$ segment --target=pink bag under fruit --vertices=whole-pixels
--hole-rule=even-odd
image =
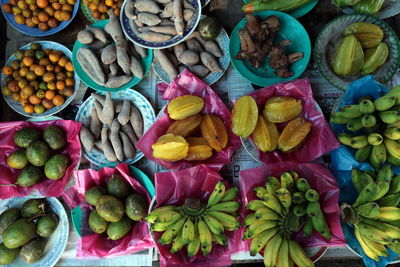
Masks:
[[[136,146],[147,158],[168,169],[183,169],[201,164],[205,164],[211,168],[218,170],[225,164],[230,163],[231,156],[236,149],[240,147],[240,139],[231,132],[231,113],[229,110],[212,88],[187,70],[185,70],[179,75],[168,85],[164,83],[158,84],[158,89],[160,94],[164,100],[171,100],[179,96],[186,95],[195,95],[204,99],[205,104],[202,113],[205,114],[213,114],[218,116],[224,122],[229,138],[227,146],[220,152],[213,151],[213,156],[207,160],[201,161],[186,161],[182,160],[175,162],[170,162],[152,157],[152,146],[160,136],[164,135],[169,126],[175,121],[170,119],[166,111],[164,115],[159,118],[147,131],[139,141]]]
[[[120,256],[144,250],[149,248],[154,247],[146,222],[143,220],[135,222],[131,232],[121,239],[113,241],[109,239],[103,234],[96,234],[90,231],[87,235],[83,234],[81,238],[77,243],[77,257],[81,258],[93,256],[98,257]],[[67,190],[62,196],[67,205],[72,209],[80,206],[83,211],[88,213],[93,209],[91,205],[87,203],[84,196],[86,191],[92,187],[97,185],[101,185],[105,186],[109,177],[113,174],[120,174],[132,187],[134,192],[143,196],[147,201],[149,206],[151,201],[149,194],[139,182],[130,176],[128,164],[119,164],[113,168],[104,167],[96,171],[91,169],[79,170],[74,172],[75,178],[75,185]],[[88,233],[87,218],[88,216],[82,216],[82,228]]]
[[[27,121],[0,122],[0,184],[14,184],[21,170],[17,170],[12,168],[7,165],[7,157],[14,152],[20,149],[15,143],[13,138],[15,133],[23,128],[29,127],[39,129],[42,133],[45,128],[52,125],[60,127],[64,131],[67,143],[66,147],[56,152],[67,155],[70,159],[70,163],[64,176],[57,180],[53,180],[45,178],[40,182],[31,187],[23,187],[18,185],[14,186],[0,186],[0,199],[4,199],[14,197],[21,197],[29,195],[32,191],[36,190],[42,195],[46,197],[58,197],[63,193],[64,189],[71,177],[73,170],[79,166],[81,155],[81,147],[79,138],[79,134],[81,126],[79,122],[68,120],[54,120],[50,121],[35,122]]]
[[[197,166],[178,171],[163,172],[155,174],[156,202],[156,207],[168,205],[180,205],[184,204],[185,199],[189,197],[200,198],[205,204],[216,183],[223,180],[220,175],[203,164]],[[227,266],[231,264],[231,254],[244,250],[241,233],[240,229],[235,231],[225,232],[228,239],[228,246],[224,247],[214,243],[210,254],[203,256],[200,249],[196,256],[188,259],[187,254],[186,247],[173,255],[170,251],[171,245],[160,245],[157,241],[161,236],[162,232],[154,232],[155,243],[160,253],[160,262],[162,267],[181,267],[188,266],[195,267],[218,266]]]
[[[301,230],[293,236],[295,240],[305,247],[344,246],[346,243],[340,223],[340,212],[338,204],[339,194],[339,189],[334,177],[328,169],[321,164],[316,164],[312,163],[302,164],[290,162],[280,162],[240,171],[240,180],[242,200],[242,211],[243,217],[249,213],[245,208],[250,201],[257,199],[253,189],[258,186],[265,186],[267,176],[280,177],[281,173],[292,170],[297,172],[301,178],[305,178],[313,189],[319,193],[319,202],[324,213],[325,218],[329,226],[331,233],[331,239],[327,240],[314,230],[312,235],[308,238]],[[246,240],[246,247],[249,248],[250,240]]]

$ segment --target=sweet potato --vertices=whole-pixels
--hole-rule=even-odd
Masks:
[[[99,119],[104,122],[107,126],[111,126],[111,124],[114,118],[114,104],[110,92],[106,92],[106,97],[101,114],[102,115],[98,114]]]
[[[140,79],[142,79],[144,75],[144,70],[143,66],[140,61],[135,56],[131,56],[130,59],[131,62],[130,69],[133,75]]]
[[[183,12],[183,17],[185,22],[187,22],[191,20],[192,19],[195,12],[193,9],[184,9]]]
[[[205,42],[205,47],[206,51],[210,53],[216,57],[222,57],[223,55],[220,48],[216,42],[212,40],[209,40]]]
[[[142,58],[148,57],[147,56],[147,50],[144,48],[135,44],[134,43],[134,47],[136,51],[141,57]]]
[[[99,149],[104,155],[102,144],[102,142],[100,138],[99,140],[97,140],[94,144],[97,149]],[[100,127],[100,131],[101,133],[101,129]]]
[[[119,134],[120,135],[123,146],[123,150],[125,157],[125,158],[129,159],[133,159],[134,158],[136,154],[136,150],[134,146],[130,141],[128,137],[125,133],[120,131]]]
[[[201,52],[200,57],[203,64],[209,69],[214,72],[222,72],[222,70],[217,60],[213,55],[208,52]]]
[[[179,58],[183,52],[187,49],[186,46],[184,42],[182,42],[177,44],[173,47],[173,48],[175,56],[175,57],[179,59]]]
[[[130,75],[131,74],[130,65],[130,59],[128,55],[127,48],[127,43],[125,39],[123,39],[116,45],[117,59],[118,64],[126,75]]]
[[[104,104],[106,99],[104,96],[94,93],[92,93],[91,96],[97,101],[101,104],[101,107],[105,105]]]
[[[174,66],[177,67],[179,66],[179,61],[175,56],[174,54],[169,52],[165,52],[166,55]]]
[[[121,110],[123,105],[123,101],[114,101],[114,106],[115,114],[120,113]]]
[[[134,5],[133,0],[127,0],[126,4],[125,5],[125,11],[124,9],[125,14],[128,18],[129,19],[133,20],[137,18],[137,15],[135,13],[135,9]]]
[[[178,74],[176,69],[173,64],[163,51],[159,49],[154,50],[154,52],[156,58],[159,62],[161,66],[167,73],[170,78],[171,79],[175,78]]]
[[[107,82],[105,86],[109,88],[118,88],[122,86],[132,80],[132,76],[128,75],[122,75],[120,76],[115,76],[110,78]]]
[[[91,112],[90,125],[90,130],[93,135],[95,140],[96,140],[100,137],[101,131],[101,122],[98,117],[97,113],[96,108],[92,108]]]
[[[190,50],[187,50],[183,52],[178,59],[179,59],[179,61],[188,66],[192,66],[198,64],[200,59],[198,53],[194,51]]]
[[[128,137],[132,144],[136,144],[138,140],[138,138],[137,138],[131,125],[132,124],[126,123],[128,124],[122,125],[121,129],[122,127],[122,132],[124,132]]]
[[[93,107],[95,108],[99,119],[104,126],[105,122],[104,120],[103,122],[102,115],[101,117],[103,107],[102,106],[99,102],[95,100],[93,103],[94,105]]]
[[[130,108],[131,106],[129,102],[130,101],[124,100],[123,103],[121,110],[119,113],[117,118],[119,123],[122,125],[124,125],[128,123],[129,122],[130,114]]]
[[[140,34],[140,37],[145,40],[151,42],[162,42],[170,40],[172,36],[160,33],[150,32],[144,32]]]
[[[108,64],[108,65],[114,62],[117,58],[116,48],[114,44],[110,44],[103,49],[101,53],[101,59],[104,64]]]
[[[173,17],[174,13],[173,4],[173,2],[169,2],[171,3],[166,4],[163,10],[160,15],[161,18],[169,18]]]
[[[138,18],[142,23],[149,26],[153,26],[158,25],[161,21],[160,17],[154,14],[145,12],[141,12],[143,13],[139,13]]]
[[[190,66],[189,69],[193,74],[200,78],[203,78],[207,76],[209,72],[209,69],[203,65],[199,64],[199,65]]]
[[[175,27],[178,34],[182,36],[184,32],[185,28],[185,24],[183,18],[182,4],[182,0],[174,0],[173,5],[173,10]]]
[[[90,31],[94,36],[97,39],[104,43],[107,43],[107,36],[105,32],[101,29],[96,27],[90,26],[86,26],[86,29]]]
[[[77,36],[77,39],[80,43],[85,44],[89,44],[93,42],[94,41],[94,37],[93,33],[86,29],[81,31],[80,31]]]
[[[195,10],[194,6],[187,0],[183,0],[183,5],[184,9],[190,9]]]
[[[113,63],[109,65],[109,68],[110,72],[109,77],[113,77],[117,75],[118,74],[118,70],[119,66],[117,62],[113,62]]]
[[[171,2],[173,0],[154,0],[158,3],[163,4],[167,4]]]
[[[101,132],[101,136],[102,146],[103,152],[106,159],[112,162],[116,162],[117,160],[117,158],[112,146],[109,140],[109,128],[107,127],[103,127]]]
[[[109,21],[106,25],[104,29],[106,33],[107,32],[109,34],[116,44],[116,46],[120,45],[122,41],[125,41],[119,21],[117,17],[111,12],[109,16]]]
[[[132,20],[134,21],[134,22],[137,27],[142,27],[145,25],[137,18]]]
[[[205,40],[201,38],[200,33],[198,31],[194,31],[194,33],[193,31],[191,35],[189,35],[189,38],[188,36],[187,40],[195,38],[199,43],[200,41],[200,43],[204,48],[205,43]]]
[[[142,116],[140,112],[135,105],[131,105],[130,110],[130,122],[134,131],[136,137],[139,139],[142,137],[144,127],[143,120]]]
[[[173,35],[177,34],[176,30],[174,26],[147,26],[149,27],[145,27],[139,28],[139,31],[148,31],[160,33],[171,35]]]
[[[187,44],[188,49],[199,53],[205,50],[203,48],[200,43],[201,42],[198,42],[195,38],[191,38],[193,39],[190,39],[186,41],[186,46]]]
[[[93,149],[95,140],[93,135],[83,124],[81,127],[80,134],[80,138],[81,142],[83,145],[86,151],[90,151]]]
[[[94,81],[100,85],[104,85],[105,81],[105,76],[99,61],[93,51],[88,48],[84,47],[82,47],[78,49],[77,56],[77,60],[87,75]]]
[[[137,0],[134,5],[136,9],[140,12],[146,12],[154,14],[158,14],[161,10],[157,3],[151,0]]]
[[[124,159],[124,154],[122,145],[121,140],[119,136],[120,125],[117,119],[118,118],[115,118],[112,123],[111,127],[110,138],[111,144],[113,148],[118,161],[122,162]]]
[[[170,19],[166,18],[163,18],[160,23],[159,25],[162,26],[174,26],[174,21],[173,23]]]

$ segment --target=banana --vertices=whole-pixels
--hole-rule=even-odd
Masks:
[[[375,201],[380,199],[384,196],[386,195],[389,190],[390,186],[390,182],[383,181],[379,181],[377,182],[379,189],[379,191],[377,195],[374,200]]]
[[[236,196],[239,189],[237,188],[239,187],[233,187],[225,191],[223,198],[219,201],[221,202],[226,202],[234,200]]]
[[[393,177],[391,181],[390,188],[388,192],[388,194],[396,194],[400,192],[400,175],[397,175]]]
[[[266,188],[268,193],[272,194],[276,193],[274,192],[281,187],[281,184],[279,180],[275,177],[270,176],[269,178],[268,176],[265,187]]]
[[[393,221],[400,220],[400,208],[394,207],[380,207],[380,211],[379,215],[375,216],[374,219],[377,219],[383,221]]]
[[[367,174],[360,171],[356,169],[352,169],[351,175],[352,181],[353,184],[357,191],[360,193],[365,186],[370,183],[373,182],[373,179]]]
[[[249,225],[245,232],[245,236],[248,238],[252,238],[258,234],[266,230],[271,229],[276,227],[281,223],[277,221],[270,221],[256,220],[256,221]]]
[[[379,169],[382,164],[386,161],[387,151],[384,144],[379,144],[381,145],[373,146],[372,149],[370,156],[370,162],[372,166],[376,169]]]
[[[355,154],[355,159],[359,162],[363,162],[367,160],[370,156],[372,151],[372,146],[370,145],[368,145],[364,147],[357,150]]]
[[[221,222],[214,217],[208,214],[206,214],[202,216],[202,217],[204,221],[207,225],[211,232],[217,235],[220,235],[224,233],[224,227]]]
[[[392,179],[393,173],[392,169],[390,165],[385,165],[378,171],[377,176],[377,181],[388,182],[390,182]]]
[[[292,177],[294,182],[296,182],[298,180],[299,176],[299,175],[296,171],[290,170],[289,173],[290,173]]]
[[[388,244],[391,240],[391,238],[383,231],[371,225],[361,222],[358,224],[359,230],[361,235],[364,236],[373,241],[384,245]]]
[[[261,208],[265,208],[266,206],[264,205],[262,200],[252,200],[254,201],[250,201],[246,207],[249,210],[257,211],[256,210]]]
[[[384,245],[381,244],[373,241],[370,239],[366,237],[362,237],[364,242],[366,246],[378,256],[386,257],[389,255]]]
[[[311,218],[313,226],[313,228],[317,231],[324,237],[329,240],[331,239],[331,235],[330,232],[329,227],[322,212],[318,212],[317,214],[316,212],[316,216],[312,216]]]
[[[281,216],[271,209],[266,207],[258,209],[257,209],[255,213],[256,219],[261,220],[281,220]]]
[[[189,216],[188,218],[183,226],[182,232],[182,236],[183,240],[186,244],[193,241],[195,237],[194,224],[191,218]]]
[[[359,206],[366,203],[373,201],[378,194],[379,192],[379,186],[375,183],[373,182],[368,184],[362,189],[353,205],[355,207]]]
[[[230,213],[237,211],[240,207],[240,203],[236,201],[228,201],[226,202],[221,202],[209,207],[208,210],[214,210],[223,212]]]
[[[388,126],[385,130],[384,135],[388,138],[392,140],[400,140],[400,127],[396,126]]]
[[[226,236],[224,234],[218,235],[217,235],[213,233],[212,234],[212,240],[218,244],[223,246],[227,246],[228,245],[228,241]]]
[[[160,214],[156,220],[156,222],[166,223],[172,221],[176,221],[182,217],[182,214],[171,210],[169,211],[167,211]]]
[[[275,267],[288,267],[289,265],[290,258],[289,255],[289,244],[287,239],[283,237],[281,245],[278,252],[276,263]]]
[[[267,206],[269,208],[273,210],[279,214],[282,215],[286,214],[285,213],[281,205],[279,200],[274,196],[270,194],[267,194],[263,196],[262,201],[263,199],[263,204]]]
[[[302,267],[312,267],[315,265],[314,264],[311,260],[306,254],[300,245],[296,242],[290,239],[288,239],[289,249],[289,253],[291,258],[297,266]]]
[[[363,115],[361,119],[361,124],[362,122],[363,127],[367,128],[374,127],[376,125],[377,121],[376,117],[374,115],[370,114],[368,115]]]
[[[391,110],[386,110],[388,111],[383,111],[379,112],[379,116],[382,121],[387,124],[393,124],[399,121],[400,119],[400,113],[399,111]]]
[[[386,223],[397,227],[400,228],[400,220],[395,220],[397,221],[387,221]]]
[[[380,213],[379,208],[380,208],[378,204],[374,202],[368,202],[370,203],[366,203],[355,208],[356,212],[356,213],[364,217],[369,218],[373,218],[379,214]]]
[[[400,159],[394,157],[389,153],[387,153],[387,162],[397,167],[399,167],[400,165]]]
[[[305,178],[299,178],[296,183],[296,186],[298,190],[305,193],[307,190],[311,189],[310,185],[309,184]]]
[[[375,106],[373,102],[369,99],[364,99],[359,102],[359,109],[361,114],[372,114],[375,110]]]
[[[342,114],[345,118],[354,119],[360,117],[362,115],[359,108],[359,105],[346,105],[341,108]]]
[[[268,241],[267,246],[267,248],[269,248],[264,251],[264,265],[267,267],[274,267],[276,263],[278,252],[282,242],[282,237],[280,233],[279,233],[275,235]]]
[[[293,213],[297,216],[300,217],[306,214],[307,212],[306,213],[307,209],[306,211],[307,208],[307,204],[303,203],[305,204],[299,204],[295,205],[293,209]]]
[[[364,240],[364,237],[361,235],[359,227],[356,225],[354,225],[354,233],[357,239],[365,254],[370,258],[376,261],[379,261],[379,256],[373,251],[367,245]]]
[[[236,218],[231,215],[222,212],[216,211],[206,211],[205,213],[207,216],[207,214],[212,216],[218,220],[223,225],[226,230],[231,231],[235,230],[239,228],[239,223]]]
[[[382,96],[374,101],[374,105],[376,110],[380,111],[384,111],[389,109],[395,105],[396,103],[396,97],[392,96]]]
[[[307,204],[307,206],[306,211],[308,216],[313,217],[317,215],[318,213],[322,213],[322,212],[319,202],[311,202]]]
[[[290,207],[292,203],[292,198],[291,194],[289,190],[285,188],[279,188],[275,193],[275,195],[279,200],[282,206],[286,208],[288,210]]]
[[[199,218],[198,219],[198,229],[200,242],[200,246],[204,256],[210,253],[210,252],[212,248],[212,237],[210,229],[207,226],[203,219]]]
[[[354,136],[351,140],[350,146],[355,149],[363,148],[364,147],[368,145],[368,137],[364,135],[360,135],[362,136]]]
[[[208,200],[206,208],[214,205],[218,203],[223,197],[225,193],[225,184],[224,186],[223,182],[220,181],[218,182],[217,182],[212,193],[211,194]]]
[[[176,222],[183,217],[182,216],[180,213],[179,216],[175,216],[173,217],[169,220],[165,222],[155,222],[151,227],[151,231],[162,232],[167,230],[169,226],[170,226]]]
[[[247,215],[246,215],[243,221],[243,227],[245,227],[251,224],[256,220],[256,216],[255,213],[251,213]]]
[[[369,175],[374,181],[376,178],[376,172],[373,170],[364,170],[363,173]]]
[[[395,253],[400,254],[400,242],[394,242],[392,243],[391,243],[387,245],[389,249],[390,249],[395,252]]]
[[[198,252],[200,248],[200,239],[198,229],[198,220],[196,219],[194,223],[194,237],[193,241],[189,242],[187,246],[187,249],[188,257],[192,257],[196,255]]]
[[[365,127],[363,126],[361,117],[359,118],[353,119],[349,119],[349,120],[346,126],[349,131],[353,131],[354,132],[362,129],[363,128]]]
[[[395,207],[399,205],[400,201],[400,194],[390,194],[392,195],[387,195],[375,202],[381,207]]]
[[[370,133],[368,136],[368,142],[369,144],[375,146],[373,145],[378,145],[382,143],[383,141],[383,136],[378,133]]]
[[[293,186],[294,181],[292,175],[288,172],[283,172],[280,177],[281,183],[281,188],[284,188],[288,190],[291,190]]]
[[[169,205],[165,206],[163,206],[152,210],[145,218],[146,221],[150,223],[155,223],[156,219],[163,213],[167,211],[171,211],[171,210],[175,211],[179,209],[180,208],[175,206]]]
[[[375,220],[365,218],[361,218],[360,220],[361,222],[372,226],[382,231],[388,235],[391,239],[399,239],[400,237],[400,228],[392,225],[390,224]]]
[[[170,250],[171,253],[173,254],[181,250],[181,249],[188,243],[183,240],[182,234],[180,234],[173,240],[171,249]]]
[[[400,99],[399,101],[400,95],[400,86],[396,86],[398,87],[395,87],[390,90],[386,93],[386,96],[395,96],[397,100],[397,104],[400,104]]]
[[[186,216],[183,217],[168,227],[167,229],[162,235],[158,241],[161,245],[171,244],[174,239],[179,235],[182,229],[184,224],[186,221]]]
[[[264,195],[269,194],[266,188],[262,187],[255,187],[253,190],[258,198],[261,199],[262,199]]]
[[[346,124],[351,120],[343,116],[343,112],[339,111],[337,112],[335,112],[331,114],[330,121],[331,123],[340,124]]]
[[[310,202],[315,202],[319,200],[319,196],[318,192],[314,191],[316,190],[310,189],[306,191],[305,196],[306,200]]]
[[[264,231],[258,234],[251,239],[249,251],[251,256],[255,256],[260,250],[264,248],[269,240],[275,235],[276,235],[280,228],[276,227]]]
[[[300,221],[300,217],[295,215],[294,213],[290,213],[286,218],[284,222],[285,226],[286,233],[287,232],[294,232],[292,233],[298,232],[301,226]]]
[[[400,159],[400,144],[393,140],[387,139],[385,139],[384,142],[386,148],[389,154],[391,154],[394,158],[399,159]]]
[[[298,204],[302,204],[306,202],[305,196],[303,192],[295,192],[295,194],[294,192],[292,196],[293,200],[293,203]]]
[[[311,236],[313,230],[313,226],[312,222],[311,217],[307,216],[307,217],[302,229],[304,234],[307,236]]]
[[[351,140],[353,137],[354,136],[348,133],[339,133],[337,136],[338,139],[340,143],[344,144],[345,145],[350,146],[351,144]]]

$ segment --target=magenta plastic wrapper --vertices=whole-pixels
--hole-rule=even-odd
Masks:
[[[158,119],[146,132],[136,145],[137,148],[142,151],[145,156],[163,167],[170,169],[182,169],[192,167],[201,164],[205,164],[214,169],[219,170],[224,165],[230,162],[231,157],[233,153],[241,144],[239,138],[232,133],[231,128],[231,113],[229,110],[212,88],[187,70],[185,70],[175,78],[169,85],[162,83],[157,86],[160,94],[164,100],[171,100],[179,96],[191,94],[196,95],[203,98],[205,103],[202,114],[213,114],[219,116],[224,122],[229,138],[227,146],[222,151],[218,152],[214,151],[212,157],[203,161],[184,161],[170,162],[152,157],[152,146],[160,136],[164,135],[169,126],[174,122],[168,115],[165,109],[165,115]]]
[[[293,236],[295,240],[305,247],[341,246],[347,245],[340,224],[340,212],[338,204],[339,194],[339,189],[335,179],[331,173],[324,165],[311,163],[302,164],[290,162],[281,162],[272,164],[265,165],[255,168],[240,171],[240,180],[243,209],[243,214],[247,215],[248,211],[244,207],[251,201],[257,198],[253,190],[256,186],[265,186],[267,176],[274,176],[279,178],[281,173],[287,171],[292,170],[298,172],[300,177],[304,178],[309,182],[310,186],[318,192],[320,196],[319,201],[330,229],[332,238],[328,240],[321,236],[318,232],[314,230],[312,235],[308,238],[301,230]],[[246,240],[248,248],[251,240]]]
[[[96,234],[92,233],[88,235],[84,235],[77,243],[77,257],[81,258],[90,256],[101,257],[105,257],[125,255],[144,250],[149,248],[154,247],[146,222],[143,220],[134,223],[132,231],[122,239],[113,241],[108,239],[105,234]],[[148,193],[142,185],[136,180],[130,176],[128,164],[119,164],[114,168],[104,167],[98,170],[87,169],[75,171],[75,185],[67,190],[62,196],[67,205],[72,209],[78,206],[87,209],[94,209],[86,202],[84,194],[91,187],[99,185],[105,186],[109,178],[113,174],[120,174],[132,187],[134,191],[144,197],[150,206],[151,199]],[[83,226],[88,222],[82,222]]]
[[[212,192],[216,183],[223,180],[219,173],[212,170],[205,165],[203,164],[197,166],[178,171],[163,172],[155,174],[156,201],[156,207],[168,205],[182,205],[187,197],[199,198],[205,203]],[[154,242],[160,253],[160,258],[161,266],[166,267],[189,266],[196,267],[219,266],[226,266],[231,264],[230,258],[233,253],[245,250],[244,244],[241,240],[241,230],[225,232],[228,238],[228,246],[224,247],[213,243],[212,252],[206,256],[202,256],[201,248],[195,257],[189,258],[187,256],[186,248],[174,254],[170,253],[171,245],[161,245],[157,242]],[[162,233],[158,232],[154,232],[155,241],[161,237]]]
[[[259,109],[259,113],[262,114],[265,102],[270,98],[274,96],[290,96],[302,100],[303,104],[303,111],[301,116],[312,122],[312,129],[299,149],[289,153],[285,153],[278,150],[265,153],[259,150],[260,160],[266,163],[281,162],[281,161],[302,162],[309,162],[314,160],[326,153],[339,147],[340,145],[316,102],[313,98],[312,89],[308,79],[299,79],[285,83],[280,83],[260,89],[248,94],[253,97],[257,103]],[[277,126],[281,132],[283,129],[284,123]]]
[[[43,132],[44,129],[51,125],[60,127],[65,133],[67,142],[67,146],[61,150],[56,152],[67,155],[70,160],[70,164],[68,167],[64,176],[58,180],[45,179],[31,187],[11,186],[0,186],[0,198],[3,199],[14,197],[20,197],[29,195],[32,191],[37,190],[42,195],[48,197],[58,197],[63,193],[64,189],[71,177],[73,170],[79,165],[81,154],[81,147],[79,137],[81,123],[68,120],[55,120],[51,121],[33,122],[28,121],[0,122],[0,184],[14,184],[21,170],[14,169],[8,166],[6,162],[8,156],[14,152],[20,149],[14,142],[13,137],[16,131],[26,127],[30,127],[39,129]]]

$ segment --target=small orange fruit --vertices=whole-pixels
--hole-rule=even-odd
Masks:
[[[60,95],[55,95],[52,100],[53,104],[57,106],[64,104],[64,97]]]

